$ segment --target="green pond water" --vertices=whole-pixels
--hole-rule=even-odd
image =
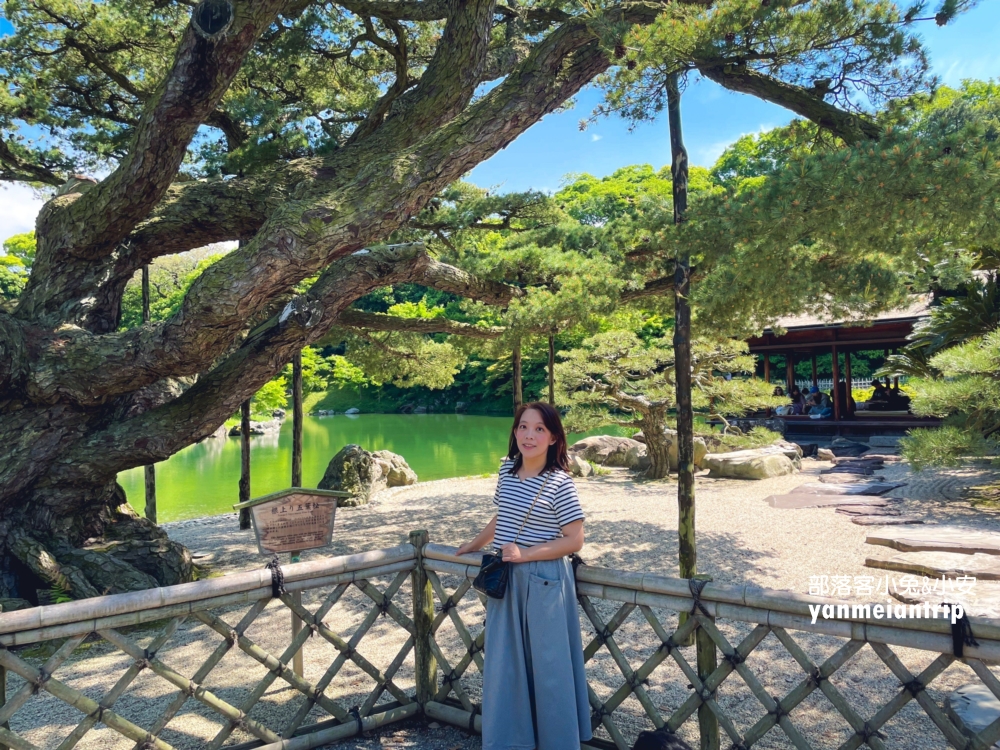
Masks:
[[[440,414],[414,415],[367,414],[350,416],[305,417],[303,428],[303,483],[313,488],[320,480],[331,458],[345,445],[355,443],[369,450],[389,450],[403,456],[422,481],[494,472],[506,451],[511,418]],[[240,440],[236,438],[214,439],[210,438],[182,450],[167,460],[156,465],[158,520],[164,522],[232,512],[232,505],[238,501],[238,484],[240,472]],[[251,437],[251,493],[255,498],[290,486],[291,467],[292,423],[289,417],[277,434]],[[143,469],[137,468],[119,474],[119,479],[133,507],[142,514],[144,506]]]

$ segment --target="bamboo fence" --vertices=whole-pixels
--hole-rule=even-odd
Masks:
[[[193,704],[216,721],[215,733],[198,747],[279,750],[308,750],[421,715],[474,732],[481,731],[479,688],[484,662],[483,598],[470,587],[478,568],[478,556],[456,556],[453,548],[428,543],[426,532],[413,532],[407,545],[283,566],[284,592],[275,597],[271,570],[255,570],[189,584],[0,614],[0,667],[22,679],[0,707],[0,746],[26,750],[43,748],[17,713],[42,694],[76,710],[77,725],[44,747],[88,747],[88,734],[102,726],[142,748],[172,749],[170,735],[185,707]],[[988,750],[1000,739],[1000,718],[975,734],[948,707],[932,683],[954,665],[961,665],[1000,700],[1000,681],[989,665],[1000,664],[1000,623],[971,618],[974,643],[956,658],[951,624],[945,619],[879,619],[863,617],[813,621],[809,606],[846,603],[747,586],[693,585],[688,580],[582,565],[577,572],[577,590],[582,616],[594,739],[586,745],[601,750],[627,750],[639,729],[664,727],[673,732],[694,721],[702,749],[788,746],[887,749],[908,746],[905,730],[891,723],[901,710],[919,708],[939,732],[940,748]],[[890,699],[858,707],[849,692],[830,678],[869,648],[899,684]],[[76,651],[96,638],[124,657],[122,673],[99,700],[61,677],[67,665],[90,658]],[[137,723],[116,710],[141,674],[167,684],[173,696],[152,722]],[[212,685],[213,671],[235,649],[263,668],[264,676],[239,703]],[[171,667],[170,649],[184,621],[200,622],[218,644],[191,675]],[[787,678],[796,684],[782,697],[771,695],[751,667],[767,638],[796,665]],[[281,651],[269,651],[247,632],[269,605],[285,608],[305,625],[281,637]],[[814,735],[806,707],[821,695],[826,712],[842,717],[845,728],[836,744]],[[297,654],[309,653],[309,638],[318,638],[335,656],[317,666],[322,677],[310,681],[291,667]],[[347,664],[372,687],[360,705],[348,707],[333,681]],[[721,696],[735,684],[759,703],[759,718],[751,725],[735,719]],[[349,590],[368,605],[349,635],[327,623]],[[387,627],[404,643],[389,662],[379,664],[358,652],[362,640],[383,637]],[[290,695],[278,711],[255,711],[276,682]],[[828,639],[833,652],[819,664],[801,643],[811,637]],[[894,648],[928,653],[930,664],[914,672]],[[55,648],[43,663],[25,650],[47,641]],[[666,680],[678,696],[668,708],[657,691]],[[399,682],[403,668],[414,670],[412,688]],[[152,639],[140,647],[139,636],[153,631]],[[309,606],[301,604],[303,592],[310,592]]]

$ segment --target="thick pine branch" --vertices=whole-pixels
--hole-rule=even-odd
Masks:
[[[742,93],[750,94],[788,109],[812,121],[835,134],[849,144],[856,144],[865,140],[877,140],[881,134],[880,127],[862,116],[845,111],[823,100],[822,96],[806,88],[783,82],[742,67],[723,64],[702,64],[697,67],[701,74],[728,89]]]
[[[445,333],[473,338],[492,339],[502,336],[506,329],[493,326],[487,327],[451,320],[443,317],[431,318],[405,318],[391,315],[368,313],[352,309],[348,309],[341,313],[338,319],[338,324],[347,327],[373,331],[400,332],[426,334]]]

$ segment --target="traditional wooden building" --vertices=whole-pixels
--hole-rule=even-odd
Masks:
[[[795,381],[794,366],[801,361],[812,361],[812,384],[818,383],[816,361],[818,355],[832,354],[833,383],[846,382],[846,394],[852,391],[851,353],[860,351],[883,350],[887,355],[906,345],[915,324],[928,315],[931,298],[929,294],[915,297],[911,306],[881,314],[868,321],[826,321],[809,315],[779,319],[774,328],[786,331],[780,335],[768,328],[762,336],[748,340],[749,351],[763,358],[763,378],[769,382],[784,383],[789,389]],[[830,395],[833,402],[833,417],[828,419],[814,419],[805,415],[785,416],[789,432],[850,434],[901,433],[913,427],[937,426],[940,420],[917,417],[904,411],[867,411],[860,409],[851,414],[838,388],[833,387]],[[772,358],[781,354],[785,360],[785,373],[779,375],[772,369]],[[856,384],[864,388],[869,382]],[[843,368],[839,362],[843,354]]]

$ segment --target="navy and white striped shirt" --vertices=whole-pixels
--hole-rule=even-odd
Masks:
[[[509,473],[514,461],[505,459],[501,465],[493,503],[498,507],[494,546],[496,550],[517,538],[517,546],[530,547],[562,536],[561,527],[584,518],[577,491],[571,476],[560,468],[521,481],[515,474]],[[547,482],[518,537],[518,531],[532,503],[547,477]]]

